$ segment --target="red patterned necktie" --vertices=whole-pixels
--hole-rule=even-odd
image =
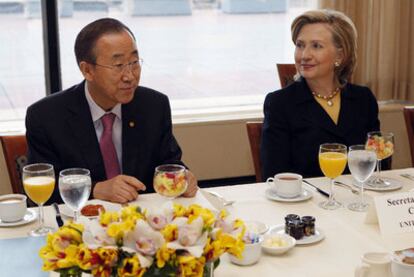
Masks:
[[[115,114],[111,113],[108,113],[101,117],[101,121],[103,125],[103,131],[102,135],[100,139],[100,147],[102,156],[104,163],[107,179],[110,179],[120,174],[120,168],[115,147],[112,138],[112,129],[115,117]]]

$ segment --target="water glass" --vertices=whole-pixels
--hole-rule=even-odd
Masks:
[[[347,148],[345,145],[337,143],[327,143],[320,145],[319,154],[319,161],[320,167],[324,175],[330,179],[330,190],[329,199],[318,204],[321,208],[329,210],[333,210],[338,208],[343,205],[335,199],[333,190],[334,186],[334,179],[341,175],[344,170],[346,166],[347,160]]]
[[[22,176],[24,189],[29,198],[39,206],[38,210],[39,212],[38,227],[30,231],[29,234],[31,236],[41,236],[45,235],[50,232],[54,231],[54,228],[50,227],[44,225],[44,216],[43,205],[51,196],[54,190],[55,184],[55,175],[53,165],[45,163],[38,163],[34,164],[23,166]]]
[[[352,203],[347,206],[350,210],[363,212],[367,210],[368,204],[364,200],[363,194],[364,190],[364,184],[371,176],[374,172],[377,160],[377,156],[375,150],[371,149],[366,149],[365,145],[354,145],[349,147],[348,158],[348,166],[351,173],[356,182],[358,182],[360,189],[360,200]]]
[[[79,212],[86,203],[89,198],[91,191],[91,181],[90,172],[88,169],[78,168],[69,168],[61,171],[59,175],[59,190],[61,197],[64,202],[70,209],[74,211],[74,219],[75,223],[78,220]]]

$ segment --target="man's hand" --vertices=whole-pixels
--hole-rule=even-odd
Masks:
[[[119,175],[111,179],[101,182],[96,183],[93,190],[93,198],[114,202],[119,203],[126,203],[130,201],[136,200],[138,196],[138,191],[145,190],[146,188],[144,184],[134,177],[125,175]]]
[[[194,197],[199,189],[197,180],[193,173],[191,171],[187,170],[186,173],[188,185],[186,192],[181,196],[188,197]]]

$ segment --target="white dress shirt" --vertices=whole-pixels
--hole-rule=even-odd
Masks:
[[[91,112],[92,118],[94,124],[96,135],[99,142],[103,132],[103,125],[100,119],[106,113],[112,112],[111,113],[115,114],[115,118],[113,126],[112,134],[112,138],[117,154],[117,156],[121,171],[122,173],[122,117],[121,104],[118,104],[113,107],[111,111],[106,111],[99,107],[93,99],[88,89],[87,83],[85,80],[85,95]]]

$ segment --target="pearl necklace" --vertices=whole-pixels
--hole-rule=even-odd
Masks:
[[[312,95],[318,98],[322,99],[327,100],[327,103],[329,107],[332,107],[334,104],[332,100],[340,91],[340,88],[336,88],[332,93],[326,96],[320,94],[313,91],[312,90]]]

